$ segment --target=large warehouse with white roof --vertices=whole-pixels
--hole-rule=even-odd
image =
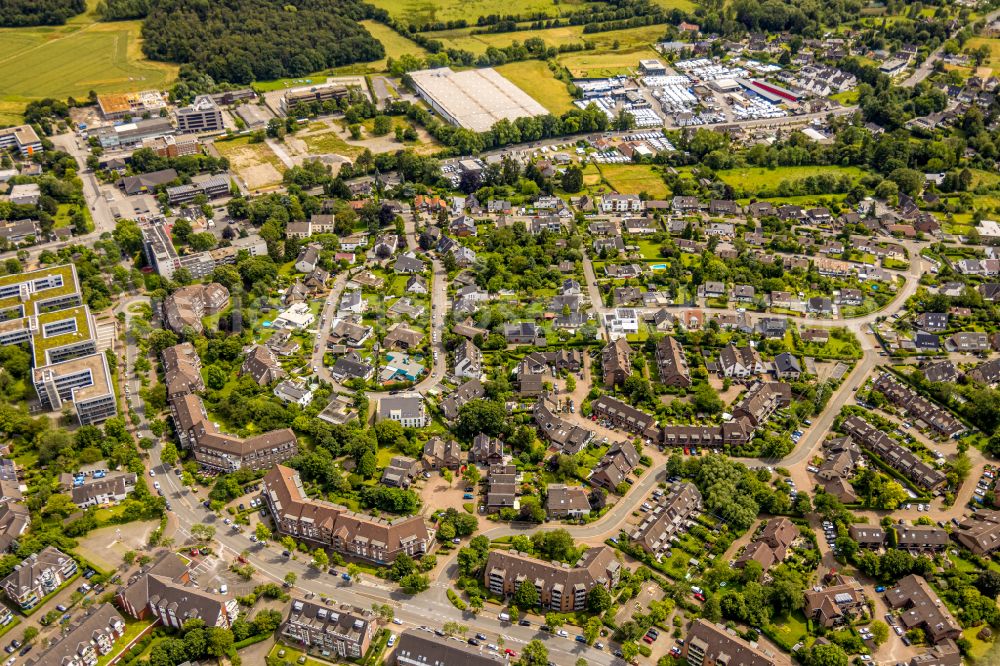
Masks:
[[[417,94],[447,121],[455,125],[478,132],[488,131],[500,119],[514,120],[518,118],[545,115],[548,111],[523,91],[492,68],[478,69],[457,72],[445,67],[411,72],[410,76]]]

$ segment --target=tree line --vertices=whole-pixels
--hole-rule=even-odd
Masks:
[[[150,10],[152,5],[152,0],[100,0],[96,7],[96,12],[102,21],[111,21],[141,19],[146,17]]]
[[[45,25],[64,25],[68,19],[85,11],[86,7],[86,0],[0,0],[0,26],[9,27],[19,27]]]

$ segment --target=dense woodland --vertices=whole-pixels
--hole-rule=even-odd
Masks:
[[[85,0],[0,0],[0,26],[9,27],[17,27],[43,25],[62,25],[70,18],[85,11],[87,6]]]
[[[96,8],[96,13],[100,16],[102,20],[109,21],[138,19],[145,18],[150,10],[152,5],[152,0],[100,0]]]
[[[239,83],[305,75],[320,70],[352,63],[376,60],[384,56],[384,48],[357,21],[371,17],[372,7],[354,0],[302,0],[293,7],[274,0],[162,0],[152,9],[143,25],[143,52],[151,59],[191,64],[216,80]]]

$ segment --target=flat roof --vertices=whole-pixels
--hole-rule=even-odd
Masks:
[[[51,372],[56,378],[77,373],[89,369],[91,374],[92,385],[73,388],[73,403],[80,402],[107,395],[114,395],[104,352],[99,352],[94,354],[44,366],[34,369],[33,374],[36,382],[43,380],[43,375]]]
[[[533,117],[547,114],[547,110],[530,96],[492,68],[478,69],[457,72],[445,67],[436,69],[416,71],[409,74],[417,88],[456,121],[462,127],[479,132],[488,131],[498,121],[504,119],[513,120],[523,117]]]

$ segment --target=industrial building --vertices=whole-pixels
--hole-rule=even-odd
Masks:
[[[505,119],[513,121],[519,118],[547,115],[546,109],[515,85],[491,68],[455,72],[448,67],[411,72],[410,76],[417,94],[449,123],[478,132],[489,131],[496,122]]]
[[[174,134],[175,130],[169,119],[157,117],[124,124],[98,127],[91,130],[91,136],[96,137],[103,148],[107,150],[131,148],[142,144],[144,140]]]
[[[141,116],[146,113],[157,113],[166,107],[166,102],[162,93],[155,90],[97,95],[98,105],[103,117],[107,120],[118,120]]]
[[[228,175],[223,174],[204,177],[196,177],[192,183],[169,187],[166,190],[169,202],[172,205],[189,202],[203,194],[209,199],[227,196],[230,192],[230,183]]]

